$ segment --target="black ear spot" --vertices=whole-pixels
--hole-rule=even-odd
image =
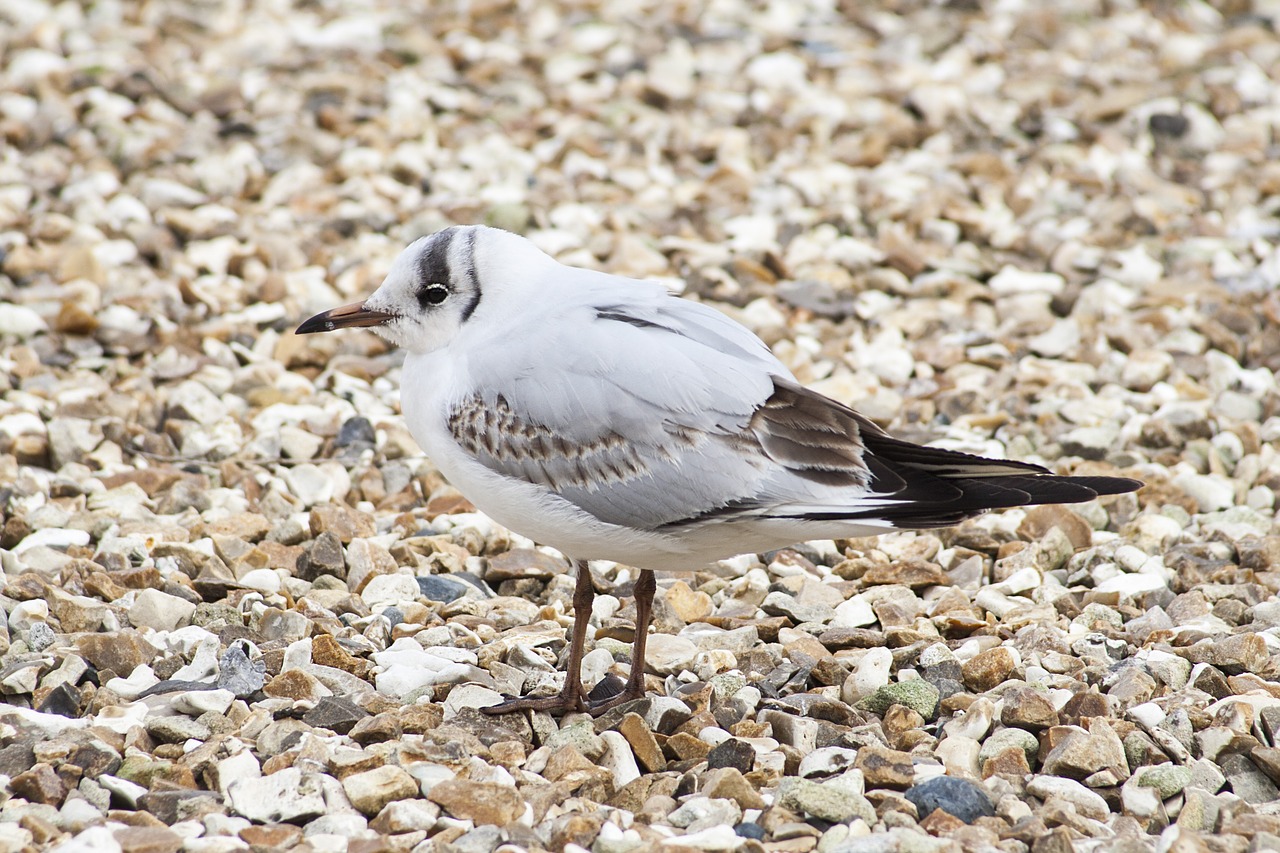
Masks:
[[[416,295],[420,305],[424,308],[441,304],[446,300],[449,295],[449,290],[445,285],[433,282],[418,290]]]

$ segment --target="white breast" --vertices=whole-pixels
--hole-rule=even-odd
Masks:
[[[502,525],[541,544],[549,545],[576,559],[608,559],[639,567],[682,569],[697,568],[705,560],[690,554],[685,542],[664,535],[607,524],[587,514],[544,487],[504,476],[481,465],[458,445],[447,428],[447,416],[453,401],[467,395],[465,372],[444,351],[422,355],[413,354],[406,358],[402,376],[402,409],[410,432],[438,470],[478,509]]]

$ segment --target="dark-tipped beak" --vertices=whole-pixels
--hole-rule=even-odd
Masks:
[[[382,325],[393,319],[394,315],[383,312],[367,309],[363,303],[357,302],[335,308],[318,314],[303,322],[294,332],[299,335],[330,331],[341,328],[358,327],[369,327]]]

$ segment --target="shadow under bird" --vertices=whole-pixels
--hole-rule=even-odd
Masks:
[[[563,691],[553,697],[513,698],[485,710],[494,713],[526,709],[599,712],[643,695],[646,640],[656,585],[653,570],[692,569],[739,554],[772,550],[810,539],[868,536],[895,530],[946,527],[994,508],[1083,501],[1140,488],[1136,480],[1096,476],[1058,476],[1035,464],[985,458],[896,440],[851,408],[804,387],[752,332],[711,307],[673,296],[662,285],[562,265],[519,236],[484,226],[451,227],[413,242],[398,256],[384,282],[367,300],[320,313],[298,326],[298,335],[365,326],[407,351],[402,374],[402,407],[409,430],[435,465],[476,507],[506,527],[571,556],[576,567],[575,615]],[[594,591],[587,560],[609,559],[635,567],[636,628],[630,675],[621,692],[590,702],[579,676]]]

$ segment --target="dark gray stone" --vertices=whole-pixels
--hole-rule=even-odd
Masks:
[[[312,727],[327,729],[340,734],[348,734],[356,723],[371,715],[347,697],[339,696],[328,696],[320,699],[314,707],[303,715],[303,721]]]
[[[345,447],[355,444],[365,444],[371,446],[376,443],[376,435],[375,430],[370,420],[363,416],[355,416],[345,421],[341,426],[334,442],[335,447]]]
[[[41,712],[72,718],[79,717],[81,694],[79,689],[72,685],[64,682],[52,689],[41,701],[37,709]]]
[[[971,825],[978,817],[994,816],[994,808],[983,787],[973,782],[956,777],[940,776],[911,786],[905,793],[906,798],[916,806],[919,815],[922,819],[938,808]]]
[[[229,690],[239,698],[250,696],[262,688],[266,680],[265,660],[261,659],[251,661],[240,643],[230,645],[220,659],[220,670],[217,681],[218,688]]]
[[[707,755],[707,762],[708,770],[726,767],[732,767],[745,774],[753,770],[755,755],[755,749],[749,744],[737,738],[730,738],[713,748]]]
[[[425,575],[416,578],[422,596],[430,600],[445,603],[451,603],[466,594],[467,585],[463,582],[441,575]]]
[[[322,575],[328,575],[345,580],[347,569],[341,540],[332,531],[324,531],[318,535],[309,549],[298,559],[296,568],[299,577],[305,580],[314,581]]]

